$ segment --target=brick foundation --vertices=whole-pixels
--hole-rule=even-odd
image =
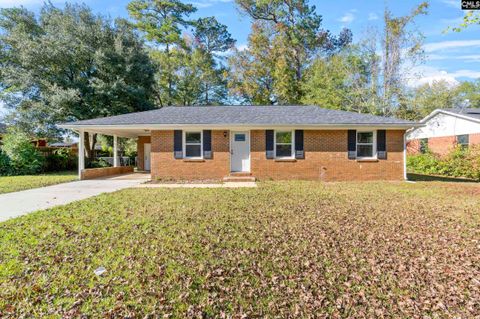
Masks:
[[[135,167],[131,166],[122,166],[120,167],[112,167],[98,168],[86,169],[82,170],[81,175],[81,180],[93,179],[103,177],[116,175],[129,173],[133,173]]]
[[[404,176],[403,151],[403,140],[404,130],[387,130],[387,159],[371,161],[349,160],[347,156],[347,130],[305,130],[304,137],[305,159],[289,161],[267,160],[265,153],[265,130],[252,130],[251,135],[251,174],[260,179],[270,179],[279,180],[298,179],[332,181],[363,180],[403,180]],[[152,149],[151,160],[151,173],[153,179],[220,179],[230,174],[229,131],[215,130],[212,133],[212,141],[213,159],[194,161],[174,158],[173,149],[173,131],[152,131],[151,140]]]

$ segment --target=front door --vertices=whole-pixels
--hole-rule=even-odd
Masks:
[[[231,172],[250,172],[250,133],[247,131],[235,131],[231,133],[230,151],[231,155]]]
[[[151,167],[151,144],[147,143],[145,144],[144,145],[144,170],[149,171],[150,171]]]

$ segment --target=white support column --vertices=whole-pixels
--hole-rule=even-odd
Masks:
[[[79,179],[81,179],[81,173],[82,171],[85,167],[85,160],[84,155],[85,157],[84,132],[82,128],[81,130],[79,130],[78,152],[78,169]]]
[[[118,167],[119,166],[118,159],[118,146],[117,135],[113,135],[113,165],[114,167]]]

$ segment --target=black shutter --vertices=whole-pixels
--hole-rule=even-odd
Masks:
[[[377,158],[380,159],[385,159],[387,158],[386,143],[386,130],[378,130],[377,133]]]
[[[295,158],[298,159],[303,159],[305,158],[304,147],[304,130],[295,130]]]
[[[357,137],[356,130],[348,130],[348,159],[356,159],[356,141]]]
[[[179,159],[183,158],[183,150],[182,141],[183,137],[182,134],[182,130],[175,130],[174,133],[174,157],[175,159]]]
[[[204,130],[203,133],[203,155],[205,159],[212,159],[213,157],[212,149],[211,136],[211,130]]]
[[[275,157],[274,154],[274,131],[272,130],[267,130],[265,131],[266,143],[266,158],[268,159],[272,159]]]

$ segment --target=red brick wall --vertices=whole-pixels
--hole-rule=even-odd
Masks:
[[[304,139],[305,159],[291,162],[269,160],[265,159],[265,130],[251,131],[251,162],[252,174],[259,179],[302,179],[332,181],[361,180],[403,180],[403,137],[404,131],[387,131],[387,160],[365,161],[349,160],[347,156],[347,142],[348,134],[347,130],[328,130],[320,131],[304,130]]]
[[[111,176],[116,175],[129,173],[133,173],[134,169],[133,166],[122,166],[118,167],[107,167],[101,168],[83,169],[81,172],[81,180],[93,179],[101,177]]]
[[[151,143],[151,139],[150,136],[139,136],[137,142],[137,165],[139,170],[144,170],[144,144],[149,143]]]
[[[229,131],[212,130],[212,143],[213,159],[197,161],[199,160],[175,159],[173,151],[173,131],[152,131],[151,138],[151,174],[153,179],[217,179],[221,179],[230,173]]]
[[[443,137],[434,137],[428,138],[428,147],[431,152],[441,155],[445,155],[449,153],[456,145],[456,136],[447,136]],[[419,154],[419,148],[420,142],[419,138],[414,140],[410,140],[407,144],[407,148],[408,154]],[[469,145],[480,145],[480,132],[475,134],[469,134]]]
[[[260,179],[305,179],[330,181],[353,180],[403,180],[403,130],[387,130],[387,160],[380,160],[371,162],[351,160],[347,159],[347,130],[304,130],[305,159],[287,162],[283,161],[267,160],[265,154],[265,130],[253,130],[251,134],[251,169],[252,175]],[[212,131],[212,138],[213,160],[191,161],[180,159],[175,159],[173,152],[173,131],[152,131],[151,141],[152,145],[152,171],[152,178],[161,179],[220,179],[230,174],[229,133],[224,131]]]

